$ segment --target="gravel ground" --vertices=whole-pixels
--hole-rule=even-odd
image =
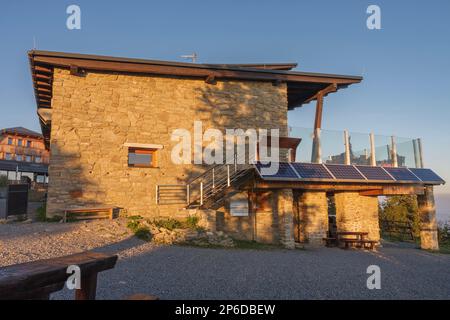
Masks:
[[[387,243],[377,252],[348,251],[334,248],[308,248],[304,250],[266,250],[210,249],[176,246],[158,246],[133,238],[127,230],[123,220],[105,221],[64,224],[44,224],[40,223],[0,225],[0,265],[5,265],[77,252],[95,248],[99,251],[119,253],[119,260],[115,268],[99,274],[98,299],[120,299],[136,293],[155,294],[162,299],[450,299],[450,255],[430,253],[415,249],[412,245]],[[381,269],[381,290],[369,290],[366,286],[368,265],[378,265]],[[73,296],[72,292],[64,290],[53,295],[52,299],[67,299]]]

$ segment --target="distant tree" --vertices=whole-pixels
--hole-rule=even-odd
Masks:
[[[404,195],[400,196],[394,196],[386,197],[380,206],[380,221],[396,221],[409,222],[412,224],[413,230],[415,236],[419,236],[420,232],[419,219],[417,197],[413,195]]]
[[[0,175],[0,187],[4,187],[8,185],[8,179],[6,175]]]

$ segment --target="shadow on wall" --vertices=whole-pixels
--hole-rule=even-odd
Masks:
[[[88,158],[90,156],[77,149],[78,141],[73,141],[72,145],[65,147],[66,151],[62,151],[57,140],[52,140],[51,145],[51,153],[49,169],[49,180],[47,202],[47,216],[49,217],[58,215],[62,216],[65,209],[81,206],[89,206],[96,207],[115,204],[107,202],[105,192],[92,177],[94,170],[105,170],[96,166],[96,163],[89,163]],[[106,169],[104,174],[108,175],[109,173]],[[70,143],[70,139],[64,143]]]
[[[219,129],[225,137],[226,129],[242,129],[245,133],[246,129],[280,129],[280,135],[287,135],[287,100],[284,85],[275,86],[270,83],[219,81],[197,86],[195,96],[198,101],[195,105],[195,112],[192,121],[191,134],[193,130],[193,121],[201,121],[203,133],[209,129]],[[255,238],[255,217],[251,214],[247,217],[232,217],[229,213],[229,205],[226,201],[224,207],[220,208],[218,218],[219,225],[223,225],[225,230],[234,230],[236,234],[242,234],[244,238],[251,239]],[[204,164],[186,167],[184,175],[189,182],[213,166]],[[272,233],[272,226],[276,225],[276,219],[271,215],[272,221],[263,225],[269,230],[257,230],[262,233]],[[200,192],[195,185],[190,194],[196,195]],[[223,154],[226,158],[226,144],[223,140]],[[203,148],[210,144],[213,141],[203,141]],[[245,151],[248,155],[248,144]]]

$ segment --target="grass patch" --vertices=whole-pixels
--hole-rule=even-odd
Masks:
[[[450,254],[450,243],[444,242],[445,243],[440,243],[439,246],[439,251],[437,252],[445,254]]]
[[[145,241],[151,241],[152,237],[151,233],[149,229],[150,228],[144,227],[139,227],[134,231],[134,235],[138,238]]]
[[[204,231],[204,229],[203,228],[198,226],[199,218],[196,216],[190,216],[183,220],[181,220],[172,218],[162,219],[157,219],[149,220],[149,222],[159,228],[164,228],[169,230],[172,231],[175,229],[190,229],[200,231]]]
[[[255,241],[232,239],[235,243],[235,247],[231,248],[234,249],[241,249],[262,250],[271,250],[283,248],[279,245],[273,244],[260,243]]]
[[[133,232],[136,237],[142,240],[147,241],[151,241],[152,237],[151,233],[149,228],[145,226],[141,226],[141,222],[144,218],[138,215],[134,215],[136,216],[130,216],[128,217],[127,228],[128,228]]]

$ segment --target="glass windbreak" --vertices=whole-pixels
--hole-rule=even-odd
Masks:
[[[420,139],[415,139],[382,135],[371,135],[368,133],[359,133],[334,130],[319,130],[316,134],[312,128],[294,127],[289,127],[289,137],[301,138],[302,140],[296,151],[296,162],[340,164],[369,165],[383,166],[414,167],[421,167],[422,163],[422,151]],[[348,140],[348,146],[345,144]]]

